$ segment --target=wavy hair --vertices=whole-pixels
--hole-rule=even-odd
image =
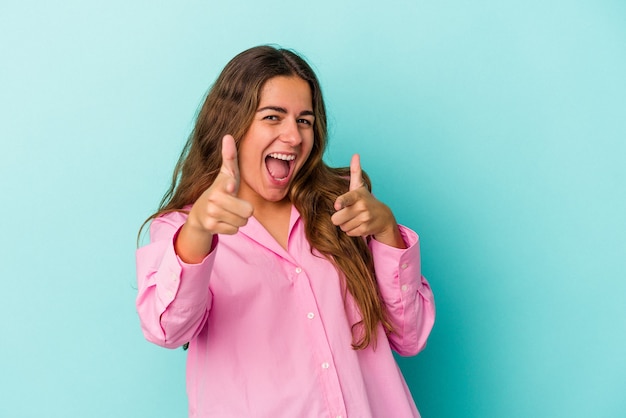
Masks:
[[[223,135],[230,134],[234,137],[237,146],[250,126],[259,103],[262,87],[267,80],[279,76],[297,76],[308,82],[311,89],[314,115],[314,140],[312,150],[307,160],[294,178],[288,197],[302,216],[308,242],[337,268],[343,281],[343,288],[353,296],[362,319],[352,326],[353,349],[364,349],[376,341],[379,322],[387,333],[393,330],[379,292],[375,276],[372,256],[365,240],[360,237],[350,237],[331,222],[335,199],[349,189],[349,168],[331,168],[324,163],[323,156],[327,142],[327,117],[320,84],[314,72],[305,60],[293,51],[269,46],[257,46],[240,53],[227,64],[209,91],[197,117],[196,124],[183,149],[175,167],[170,187],[162,198],[158,211],[148,218],[142,228],[151,220],[168,212],[181,211],[183,207],[194,203],[216,178],[221,166],[221,142]],[[371,182],[364,172],[364,182],[371,190]]]

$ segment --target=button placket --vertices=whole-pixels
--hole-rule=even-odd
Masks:
[[[300,314],[303,321],[306,315],[306,329],[311,337],[311,352],[320,373],[320,380],[321,388],[336,406],[332,411],[332,417],[341,416],[345,416],[345,406],[341,397],[336,395],[341,392],[338,375],[333,365],[333,357],[328,338],[324,328],[322,317],[318,320],[316,316],[321,315],[311,281],[305,269],[298,265],[292,264],[290,268],[290,275],[295,278],[294,285],[299,289],[302,300],[302,310]]]

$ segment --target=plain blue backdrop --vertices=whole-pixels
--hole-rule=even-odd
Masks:
[[[481,417],[626,417],[626,3],[618,0],[531,1],[343,1],[289,2],[9,1],[0,1],[0,135],[1,227],[0,380],[2,417],[184,417],[187,411],[184,383],[185,352],[155,347],[143,340],[135,310],[134,252],[137,229],[159,202],[204,93],[228,60],[245,48],[269,42],[296,49],[307,56],[319,73],[329,107],[331,141],[327,159],[332,165],[348,165],[351,153],[359,152],[379,198],[392,206],[399,221],[421,233],[424,269],[437,297],[438,318],[426,350],[413,359],[398,359],[424,418]]]

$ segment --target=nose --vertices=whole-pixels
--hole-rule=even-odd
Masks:
[[[285,121],[280,136],[280,140],[294,147],[302,143],[302,137],[300,132],[299,127],[296,121]]]

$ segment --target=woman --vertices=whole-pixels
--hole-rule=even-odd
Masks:
[[[228,63],[207,95],[193,131],[175,169],[173,181],[157,212],[149,218],[151,243],[137,251],[138,293],[137,306],[146,339],[170,349],[189,343],[187,377],[190,417],[413,417],[419,415],[390,349],[402,355],[414,355],[423,348],[434,321],[434,301],[429,285],[421,275],[417,234],[397,224],[390,209],[370,194],[370,182],[361,169],[358,155],[354,155],[349,169],[331,169],[322,160],[326,142],[326,113],[318,80],[307,62],[291,51],[261,45],[241,53]]]

